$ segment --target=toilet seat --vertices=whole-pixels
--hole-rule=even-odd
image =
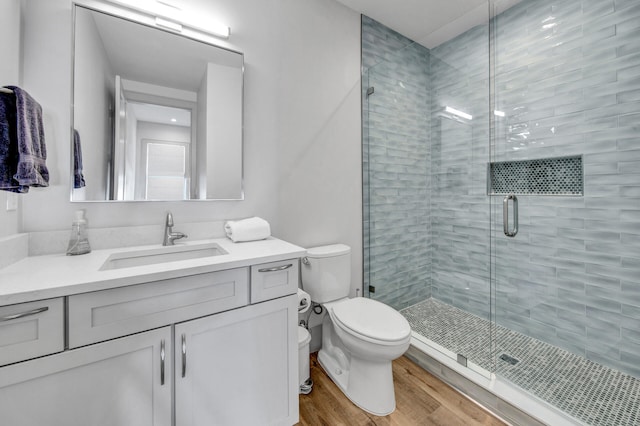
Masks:
[[[397,344],[407,340],[410,336],[411,330],[409,323],[399,312],[381,302],[361,297],[347,299],[333,305],[330,310],[335,324],[340,327],[346,332],[357,336],[364,340],[385,345]]]

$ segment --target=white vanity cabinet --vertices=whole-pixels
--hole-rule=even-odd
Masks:
[[[158,329],[7,366],[0,368],[0,424],[15,426],[49,425],[54,426],[171,426],[172,392],[172,364],[170,354],[171,326]]]
[[[297,370],[297,296],[289,296],[175,325],[175,352],[176,426],[217,425],[293,425],[298,419]]]
[[[60,426],[125,426],[292,425],[298,421],[298,370],[297,311],[298,258],[270,257],[266,263],[252,262],[230,268],[172,277],[84,292],[75,287],[75,292],[55,298],[0,307],[0,317],[11,319],[0,323],[0,337],[6,338],[7,344],[0,344],[0,369],[0,425],[23,426],[43,425]]]

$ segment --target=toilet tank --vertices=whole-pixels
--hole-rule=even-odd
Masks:
[[[336,244],[332,245],[322,246],[307,249],[307,255],[303,258],[301,275],[303,288],[310,296],[312,301],[318,303],[323,303],[338,300],[349,296],[350,288],[351,266],[350,257],[350,247],[343,244]]]

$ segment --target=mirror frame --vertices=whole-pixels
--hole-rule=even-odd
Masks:
[[[217,45],[218,38],[206,34],[186,35],[155,25],[155,16],[147,15],[141,12],[111,3],[106,3],[99,0],[78,0],[71,4],[72,19],[71,44],[71,100],[69,156],[70,160],[69,175],[69,200],[73,203],[134,203],[141,202],[145,203],[158,202],[200,202],[223,201],[243,201],[245,197],[245,152],[244,136],[245,114],[245,70],[244,53],[224,46]],[[141,199],[129,200],[114,200],[108,199],[100,200],[96,199],[90,200],[74,200],[74,140],[75,118],[75,65],[76,61],[75,54],[76,23],[78,7],[107,15],[149,28],[203,44],[232,53],[240,55],[242,62],[240,69],[241,75],[240,147],[240,192],[238,198],[210,198],[158,200],[145,200]]]

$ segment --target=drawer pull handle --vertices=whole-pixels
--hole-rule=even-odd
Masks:
[[[182,358],[182,367],[181,374],[183,378],[185,377],[186,373],[186,335],[183,333],[181,336],[182,342],[181,346]]]
[[[276,266],[278,267],[265,268],[259,269],[258,272],[273,272],[285,270],[292,267],[294,265],[292,264],[286,264],[288,265]]]
[[[163,339],[161,340],[160,351],[160,357],[161,361],[160,368],[160,375],[161,385],[162,387],[165,383],[165,340]]]
[[[28,311],[19,313],[5,316],[4,317],[0,317],[0,322],[8,321],[26,317],[38,314],[46,311],[50,308],[48,307],[43,307],[35,309]]]

